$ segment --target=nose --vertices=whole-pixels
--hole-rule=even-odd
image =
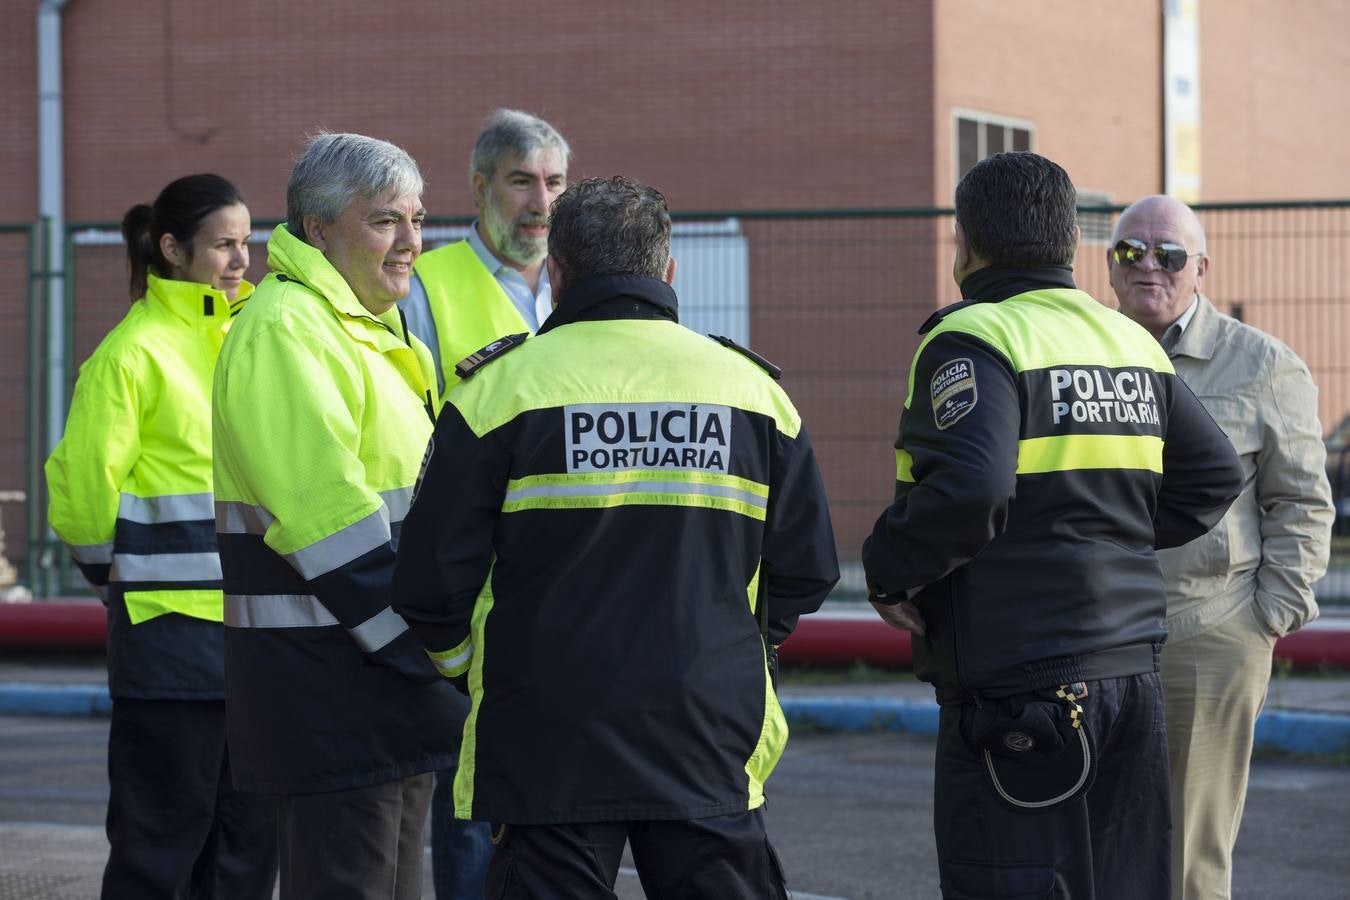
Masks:
[[[230,262],[231,268],[244,269],[248,267],[250,260],[249,250],[246,243],[241,243],[235,249],[231,256]]]
[[[1161,268],[1157,260],[1153,247],[1150,245],[1147,252],[1143,254],[1143,257],[1134,266],[1141,271],[1155,271]]]
[[[422,238],[420,224],[406,218],[399,223],[396,234],[395,249],[402,250],[410,250],[414,255],[421,254]]]
[[[529,193],[529,201],[531,211],[538,212],[547,212],[550,207],[552,198],[549,191],[547,184],[541,180],[533,184]]]

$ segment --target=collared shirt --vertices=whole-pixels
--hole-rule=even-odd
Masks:
[[[552,292],[546,265],[540,270],[537,290],[531,291],[528,283],[520,272],[498,259],[487,246],[479,234],[479,221],[475,221],[469,230],[467,241],[484,267],[491,273],[518,311],[531,333],[535,333],[552,310]],[[434,358],[439,394],[445,391],[444,375],[436,327],[425,290],[418,275],[414,272],[410,281],[410,292],[398,304],[405,314],[409,330],[429,347]]]
[[[1175,347],[1181,336],[1194,317],[1199,306],[1199,295],[1197,294],[1185,312],[1166,329],[1160,340],[1163,349],[1170,354]]]

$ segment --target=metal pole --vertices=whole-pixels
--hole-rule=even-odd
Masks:
[[[29,273],[26,368],[26,474],[27,478],[25,567],[27,584],[34,594],[41,596],[39,581],[39,561],[44,549],[45,517],[41,514],[40,473],[44,459],[42,454],[41,407],[42,387],[41,332],[42,262],[45,257],[43,240],[48,231],[46,222],[38,222],[29,227]]]
[[[47,369],[46,391],[47,401],[46,447],[54,447],[62,434],[65,416],[66,350],[63,273],[64,231],[64,159],[62,79],[61,12],[68,0],[42,0],[37,13],[39,158],[38,163],[39,214],[46,223]]]

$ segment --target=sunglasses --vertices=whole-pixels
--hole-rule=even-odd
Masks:
[[[1169,273],[1179,272],[1185,267],[1190,256],[1201,256],[1201,252],[1190,254],[1183,246],[1169,242],[1162,242],[1151,246],[1152,254],[1160,268]],[[1150,245],[1137,239],[1127,238],[1119,241],[1112,250],[1112,257],[1119,266],[1127,267],[1139,264],[1150,250]]]

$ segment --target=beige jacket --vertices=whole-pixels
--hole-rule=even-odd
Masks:
[[[1170,353],[1177,372],[1231,439],[1245,472],[1244,490],[1213,531],[1182,547],[1157,553],[1166,583],[1169,641],[1179,641],[1218,625],[1254,599],[1262,620],[1276,636],[1290,633],[1316,617],[1318,610],[1311,586],[1326,571],[1334,512],[1325,467],[1323,432],[1317,416],[1317,391],[1306,365],[1283,342],[1220,312],[1201,294],[1196,313]]]

